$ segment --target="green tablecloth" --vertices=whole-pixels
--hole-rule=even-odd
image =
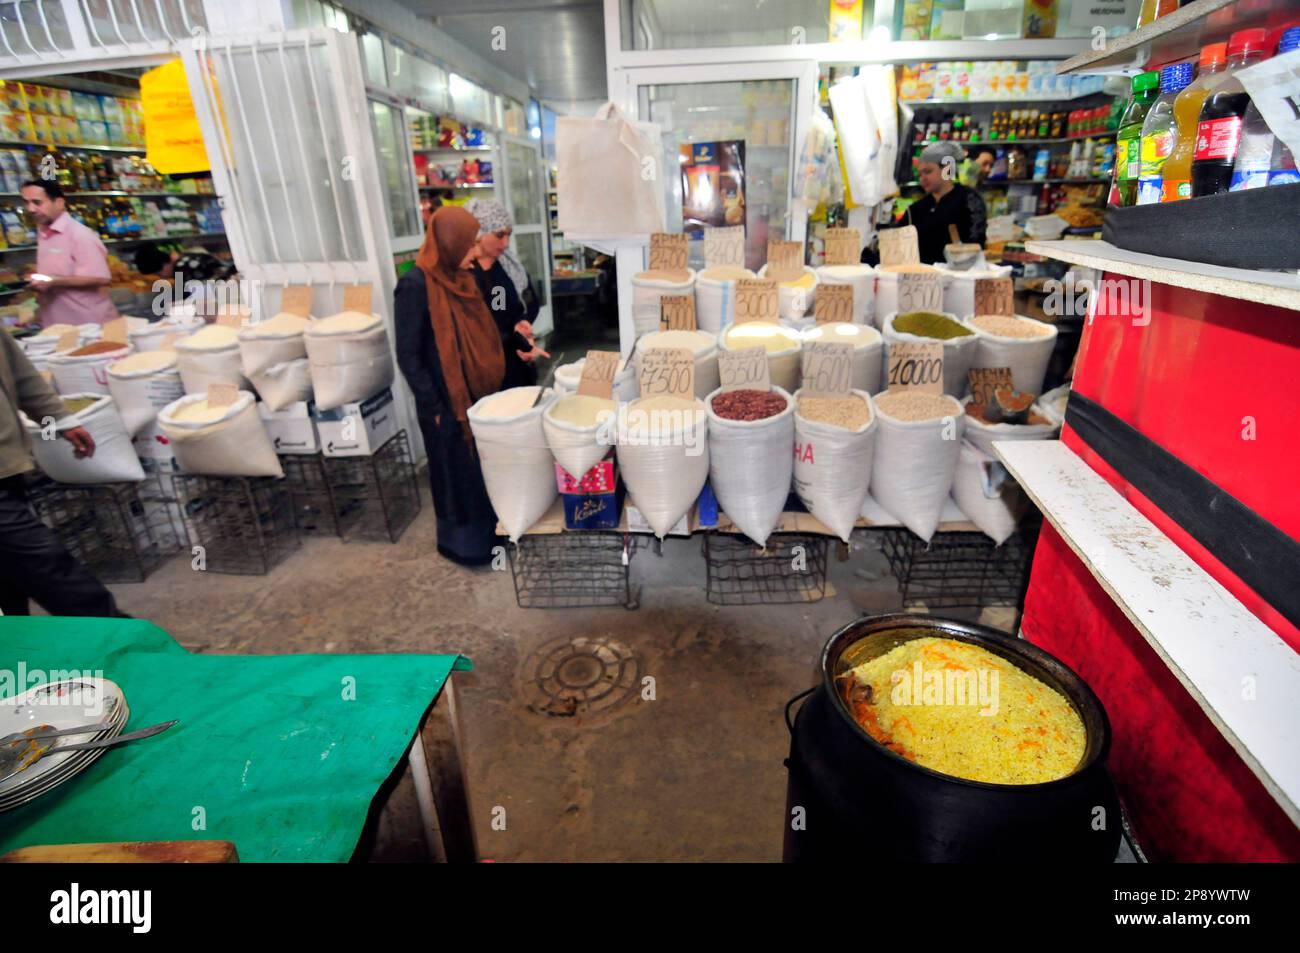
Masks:
[[[332,655],[244,656],[191,654],[152,623],[136,620],[0,617],[0,669],[16,680],[20,660],[28,672],[79,669],[84,674],[99,670],[123,689],[132,715],[123,732],[177,718],[179,723],[156,737],[108,750],[84,772],[36,800],[0,816],[0,853],[31,844],[212,839],[233,841],[242,861],[346,861],[354,850],[373,797],[410,744],[422,716],[453,669],[470,669],[469,660],[453,655]]]

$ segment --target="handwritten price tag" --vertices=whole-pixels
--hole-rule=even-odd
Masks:
[[[771,386],[766,349],[760,346],[731,351],[719,351],[718,357],[721,388],[725,391],[743,389],[770,390]]]
[[[102,340],[119,343],[126,343],[128,339],[128,334],[127,319],[122,316],[103,325],[101,336]]]
[[[935,394],[943,394],[943,345],[939,342],[922,343],[892,343],[889,347],[889,358],[887,378],[888,391],[913,390]]]
[[[994,277],[992,278],[976,278],[974,288],[974,315],[1014,315],[1014,292],[1012,279],[1008,277]]]
[[[55,348],[56,352],[63,352],[73,350],[77,348],[79,341],[79,331],[69,331],[60,335]]]
[[[704,228],[704,252],[706,267],[734,266],[745,267],[745,235],[743,226],[714,228],[708,227]]]
[[[641,353],[639,380],[641,397],[671,396],[689,399],[694,397],[695,358],[691,351],[684,348],[651,348]]]
[[[238,329],[242,327],[247,315],[239,310],[232,311],[227,309],[221,309],[215,317],[215,324]]]
[[[827,228],[825,235],[825,263],[829,265],[836,265],[859,264],[861,255],[861,235],[857,229],[847,228]]]
[[[928,311],[940,311],[943,304],[943,277],[937,273],[906,273],[898,275],[898,314],[921,310]]]
[[[779,295],[776,282],[768,279],[741,279],[736,282],[735,324],[753,321],[777,322],[779,315]]]
[[[1006,367],[998,368],[973,368],[968,371],[968,378],[973,397],[973,402],[987,406],[993,403],[995,389],[1013,388],[1013,379],[1011,369]]]
[[[610,399],[619,358],[619,352],[607,351],[589,350],[585,358],[576,393]]]
[[[371,284],[365,283],[343,287],[343,311],[357,311],[364,314],[371,314],[373,309]]]
[[[295,285],[283,287],[281,298],[281,311],[302,316],[307,316],[311,314],[313,291],[312,286],[302,285]],[[369,313],[368,307],[365,313]]]
[[[778,282],[797,279],[802,273],[803,263],[803,250],[802,243],[786,241],[769,241],[766,276]]]
[[[910,225],[898,228],[884,229],[879,232],[880,261],[882,265],[895,265],[919,263],[918,233],[915,227]]]
[[[693,331],[697,329],[694,295],[668,295],[660,297],[661,311],[660,330],[684,330]]]
[[[651,242],[649,266],[651,270],[682,270],[687,268],[688,252],[687,235],[679,233],[653,233],[651,237]]]
[[[802,380],[801,389],[804,395],[822,397],[846,397],[852,389],[852,345],[840,343],[812,342],[804,345],[802,352]]]
[[[852,323],[854,299],[854,288],[850,285],[844,285],[823,283],[818,286],[815,302],[815,320],[817,324],[839,322]]]

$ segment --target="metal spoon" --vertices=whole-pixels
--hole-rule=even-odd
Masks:
[[[43,739],[69,735],[95,733],[109,729],[112,725],[108,723],[101,723],[82,727],[43,731],[39,730],[35,733],[29,734],[22,732],[16,732],[0,738],[0,747],[14,742]],[[48,726],[38,726],[43,728]]]
[[[18,772],[31,766],[48,754],[70,751],[106,748],[155,735],[176,724],[178,720],[172,720],[112,738],[69,745],[51,746],[39,751],[32,759],[21,764],[22,753],[8,750],[0,751],[0,781],[5,780]]]

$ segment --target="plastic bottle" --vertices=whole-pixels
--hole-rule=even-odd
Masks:
[[[1229,38],[1227,74],[1205,101],[1198,119],[1196,147],[1192,165],[1192,196],[1199,197],[1228,191],[1239,147],[1244,116],[1250,104],[1250,97],[1233,74],[1264,59],[1267,34],[1261,27],[1236,32]]]
[[[1131,82],[1132,98],[1122,117],[1117,135],[1116,152],[1116,171],[1111,204],[1129,206],[1135,204],[1140,170],[1140,141],[1142,126],[1150,106],[1157,97],[1160,73],[1151,71],[1137,74]]]
[[[1282,183],[1273,181],[1274,157],[1276,152],[1280,164],[1283,159],[1278,147],[1286,149],[1285,143],[1275,137],[1256,105],[1252,102],[1244,117],[1242,131],[1242,141],[1234,167],[1230,190],[1237,191]],[[1300,27],[1284,31],[1276,55],[1281,55],[1300,48]],[[1294,172],[1294,160],[1292,156],[1290,164]]]
[[[1163,169],[1175,140],[1173,108],[1176,97],[1192,81],[1192,63],[1179,63],[1162,68],[1159,95],[1150,108],[1144,121],[1140,142],[1140,166],[1137,205],[1157,204],[1161,201]]]
[[[1205,100],[1226,75],[1227,43],[1216,43],[1202,48],[1198,64],[1198,76],[1175,99],[1173,109],[1176,128],[1174,145],[1164,165],[1162,183],[1162,202],[1170,202],[1191,198],[1191,166],[1194,156],[1199,115]]]

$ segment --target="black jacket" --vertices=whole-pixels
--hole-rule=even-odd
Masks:
[[[985,244],[987,225],[985,203],[977,191],[956,182],[951,190],[937,204],[934,197],[928,194],[910,206],[903,220],[897,223],[898,227],[910,224],[917,228],[920,261],[929,264],[945,262],[944,247],[952,242],[948,225],[955,224],[962,243]]]
[[[538,377],[536,366],[519,358],[517,351],[529,351],[530,346],[526,339],[514,331],[515,325],[522,320],[533,321],[540,309],[530,283],[522,298],[499,261],[494,261],[490,269],[482,269],[475,259],[470,269],[501,335],[506,361],[506,375],[501,389],[536,385]]]

